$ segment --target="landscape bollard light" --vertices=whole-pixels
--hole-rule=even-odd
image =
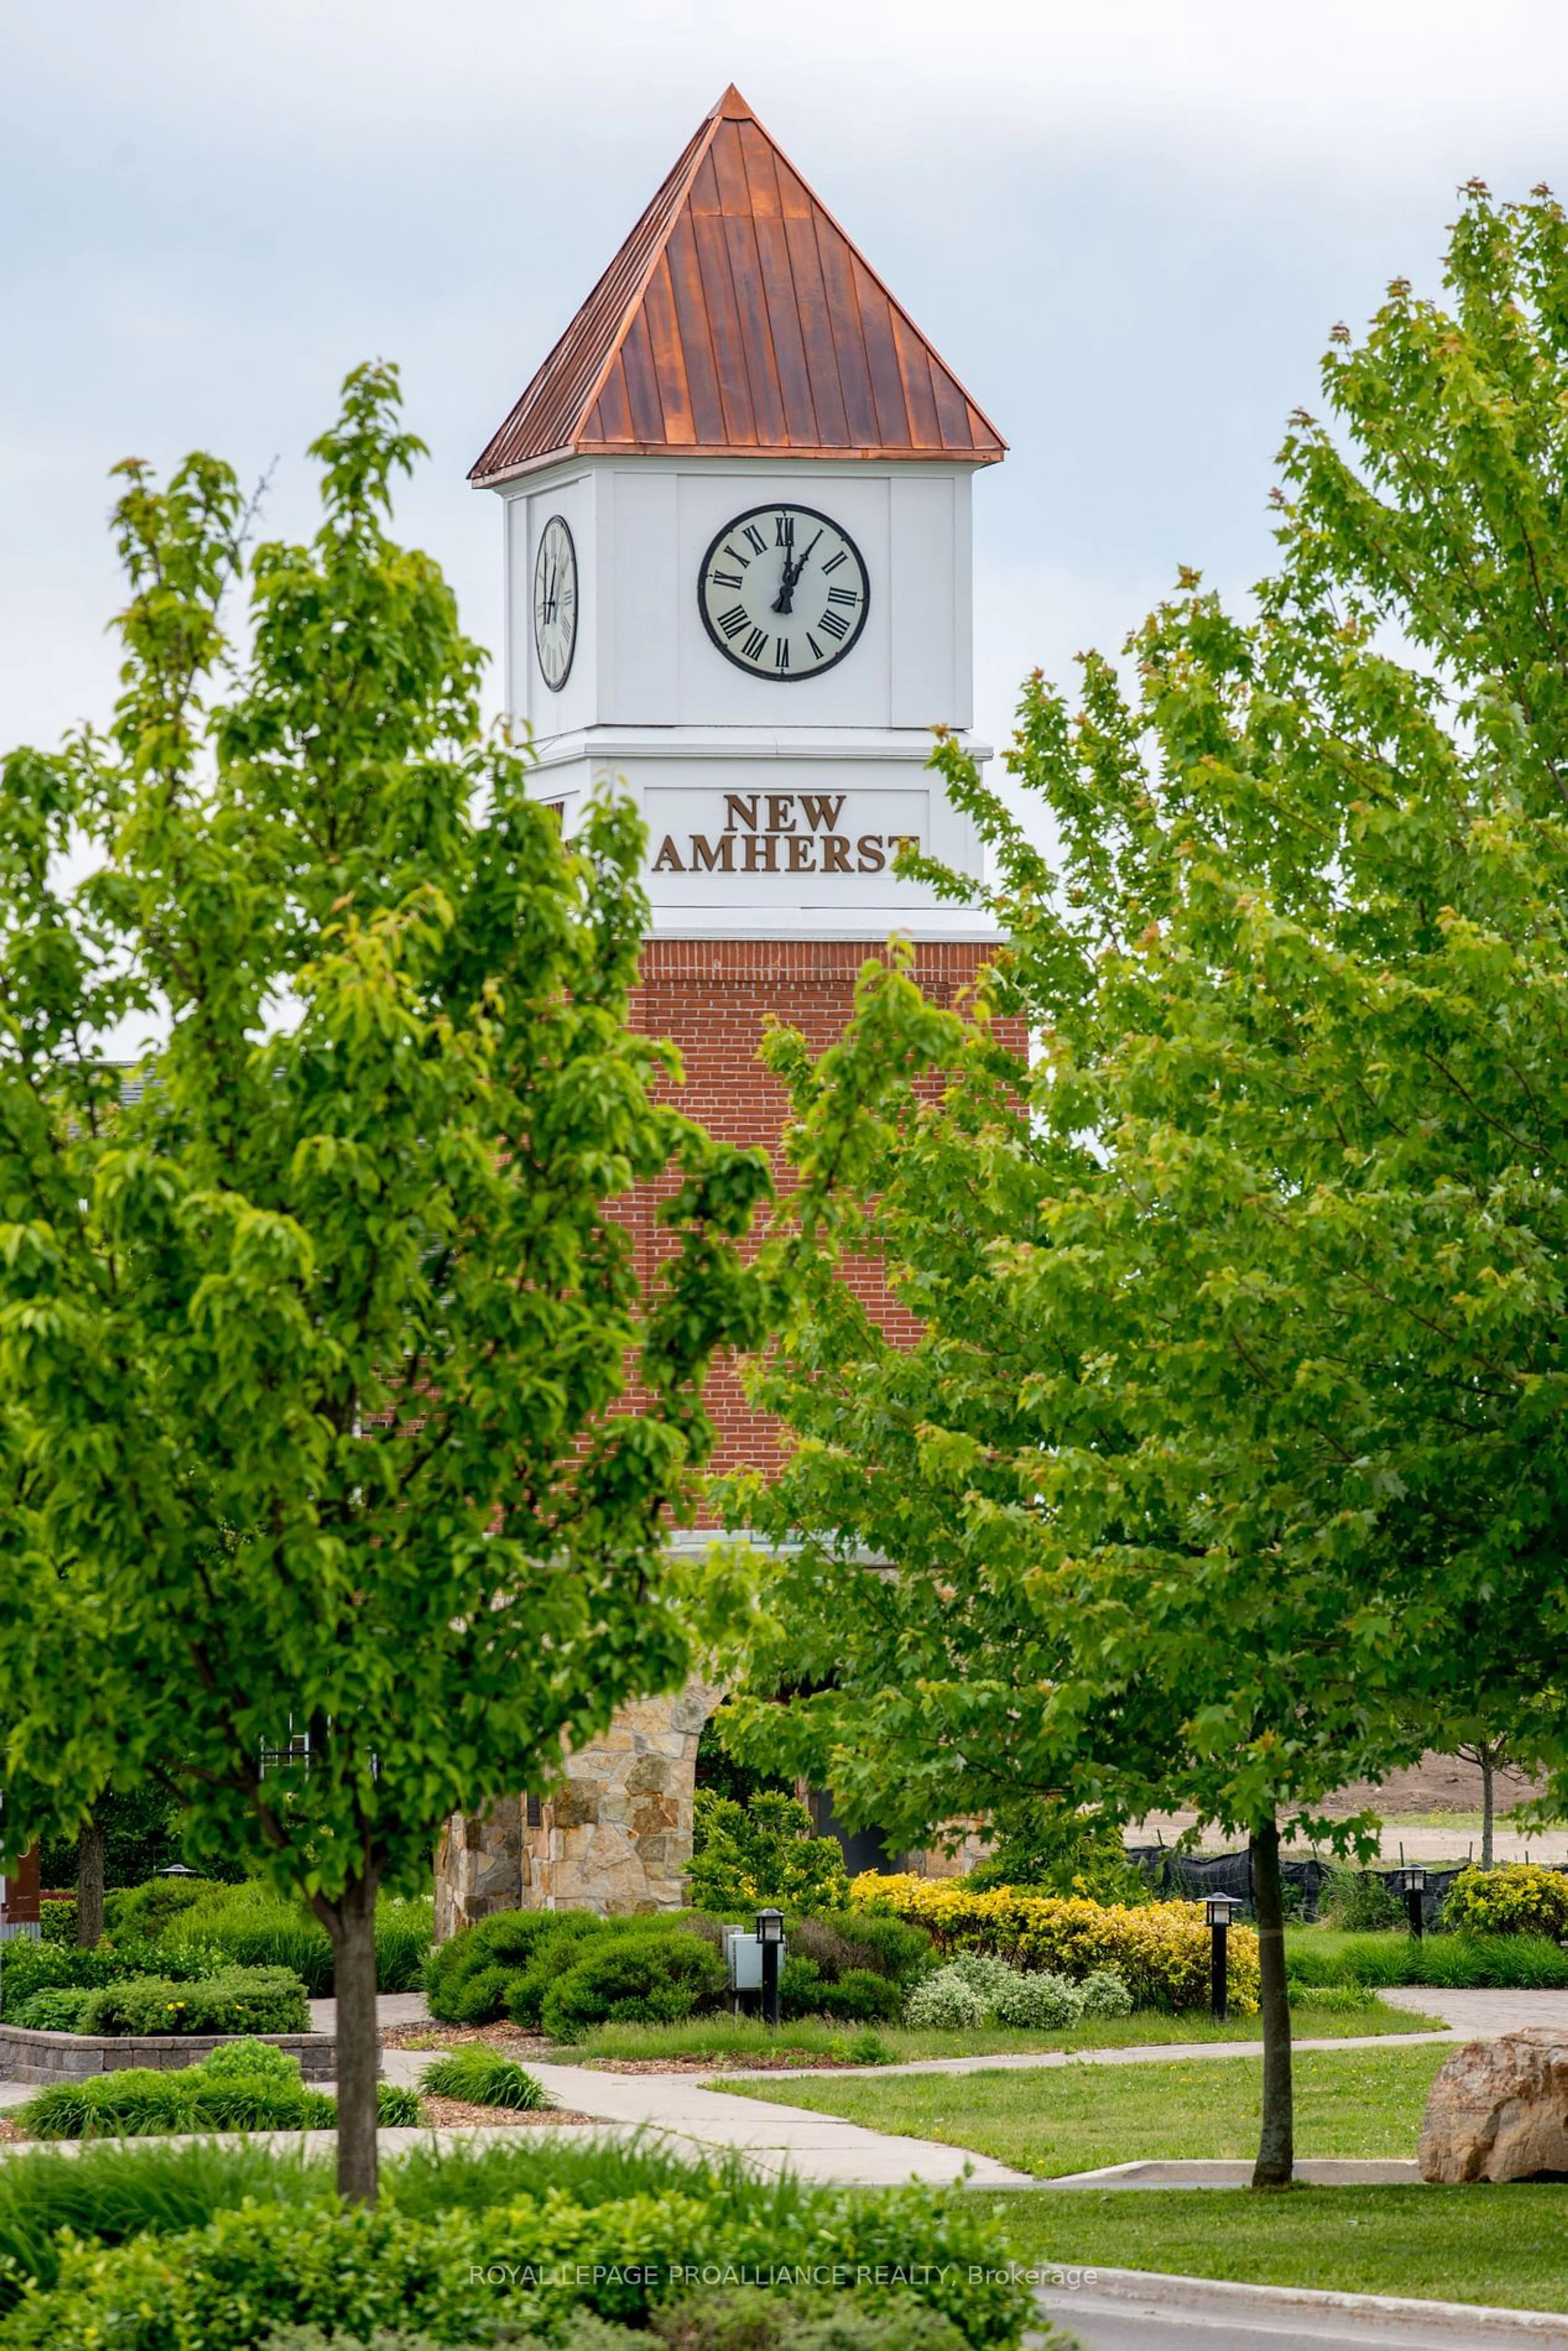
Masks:
[[[768,2027],[776,2029],[779,2022],[779,1972],[784,1937],[784,1914],[777,1908],[765,1907],[758,1910],[756,1920],[756,1929],[761,1954],[761,2009],[763,2021]]]
[[[1401,1885],[1406,1896],[1409,1930],[1413,1939],[1421,1940],[1424,1935],[1423,1898],[1427,1881],[1427,1872],[1422,1865],[1406,1865],[1398,1873]]]
[[[1228,1966],[1227,1932],[1231,1912],[1243,1907],[1239,1899],[1222,1893],[1206,1896],[1206,1917],[1211,1931],[1211,2011],[1216,2021],[1224,2023],[1228,2016]]]

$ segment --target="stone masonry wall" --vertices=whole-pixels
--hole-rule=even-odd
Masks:
[[[703,1725],[717,1701],[718,1691],[695,1681],[676,1697],[638,1702],[622,1710],[602,1738],[569,1756],[567,1777],[549,1797],[533,1805],[527,1797],[507,1797],[482,1814],[455,1816],[442,1843],[436,1867],[436,1939],[497,1911],[517,1908],[590,1910],[615,1916],[681,1907],[685,1898],[685,1877],[691,1857],[696,1750]]]

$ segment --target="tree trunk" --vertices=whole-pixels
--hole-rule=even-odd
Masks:
[[[1482,1840],[1481,1868],[1489,1871],[1493,1867],[1494,1847],[1494,1767],[1490,1749],[1483,1748],[1479,1757],[1482,1781]]]
[[[105,1880],[104,1834],[100,1822],[91,1818],[79,1828],[77,1844],[77,1945],[88,1951],[96,1948],[103,1935]]]
[[[329,1906],[325,1914],[334,1948],[336,2011],[337,2182],[340,2194],[347,2199],[373,2204],[377,2198],[377,2094],[380,2071],[380,2052],[376,2009],[375,1882],[361,1880],[351,1883],[338,1904]]]
[[[1250,1846],[1260,1966],[1260,2002],[1263,2034],[1263,2080],[1262,2119],[1259,2151],[1251,2183],[1255,2189],[1290,2187],[1293,2180],[1293,2116],[1291,2025],[1285,1964],[1283,1908],[1279,1829],[1272,1816],[1252,1827]]]

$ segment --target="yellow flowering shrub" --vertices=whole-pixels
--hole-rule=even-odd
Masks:
[[[852,1905],[889,1913],[925,1928],[944,1956],[967,1949],[984,1951],[1025,1969],[1061,1972],[1078,1980],[1098,1967],[1113,1966],[1125,1977],[1136,2004],[1177,2010],[1206,2005],[1209,1995],[1210,1935],[1200,1901],[1169,1901],[1134,1907],[1102,1905],[1085,1897],[1060,1897],[1007,1886],[971,1891],[965,1878],[936,1879],[867,1872],[852,1881]],[[1259,1989],[1258,1939],[1254,1929],[1232,1925],[1228,1940],[1228,1999],[1232,2013],[1248,2016],[1257,2011]]]

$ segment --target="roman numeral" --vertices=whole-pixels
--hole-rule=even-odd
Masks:
[[[762,534],[755,526],[748,524],[744,527],[744,536],[758,555],[766,551],[766,540]]]
[[[780,673],[789,670],[789,644],[786,638],[780,637],[778,642],[776,652],[776,667]]]
[[[710,576],[711,584],[738,589],[742,586],[742,577],[739,571],[732,572],[716,569]]]
[[[819,661],[824,658],[823,649],[808,630],[807,634],[807,641],[814,658]]]
[[[841,549],[831,559],[824,561],[821,567],[824,572],[830,574],[845,562],[847,559],[845,550]]]
[[[758,661],[767,645],[768,632],[755,627],[741,648],[743,657],[753,662]]]
[[[852,607],[858,601],[858,590],[843,587],[834,586],[828,590],[830,603]]]
[[[716,624],[727,640],[732,641],[747,624],[748,617],[743,606],[737,605],[717,617]]]
[[[730,559],[743,569],[748,567],[749,558],[740,553],[727,542],[723,551]]]
[[[829,609],[821,616],[819,626],[824,633],[840,643],[848,635],[849,622],[837,611]]]
[[[780,514],[776,516],[776,546],[792,548],[794,541],[794,517]]]

